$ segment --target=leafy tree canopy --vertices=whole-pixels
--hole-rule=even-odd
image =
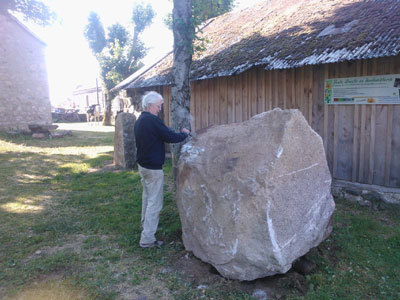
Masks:
[[[98,15],[94,12],[90,13],[87,26],[85,27],[84,34],[94,55],[99,63],[101,76],[104,86],[108,92],[116,85],[144,65],[140,61],[145,55],[147,50],[140,38],[140,34],[151,24],[154,16],[154,12],[151,5],[144,6],[143,4],[139,4],[134,7],[132,14],[132,18],[133,28],[126,28],[117,22],[107,28],[107,36],[105,31]],[[111,113],[111,106],[106,104],[106,112],[104,122],[105,125],[109,125],[109,120]],[[108,100],[112,100],[112,95],[109,95]]]
[[[192,11],[191,26],[187,26],[186,24],[178,24],[181,20],[175,20],[177,23],[175,29],[173,29],[173,21],[172,14],[168,14],[164,20],[164,23],[172,30],[177,30],[178,27],[183,26],[186,30],[190,31],[189,33],[190,39],[185,42],[187,50],[188,51],[193,54],[196,50],[200,52],[205,50],[207,41],[203,38],[199,38],[198,32],[201,32],[201,24],[208,19],[216,17],[232,10],[233,9],[235,0],[191,0]],[[194,43],[197,39],[198,43]]]
[[[116,43],[116,41],[118,41],[120,46],[124,47],[128,41],[129,37],[129,33],[128,33],[127,29],[118,23],[109,26],[108,29],[108,34],[107,43]]]
[[[44,26],[49,25],[54,22],[56,18],[56,14],[47,6],[42,2],[38,0],[0,0],[0,12],[9,10],[15,12],[22,14],[25,21],[30,20],[40,25]]]
[[[199,22],[203,22],[209,19],[223,14],[232,10],[234,5],[234,0],[192,0],[193,11],[193,15],[197,18]]]
[[[195,26],[199,26],[203,22],[209,19],[223,14],[232,10],[233,9],[235,0],[192,0],[192,13],[193,21]],[[172,31],[172,14],[168,14],[164,20],[164,22]]]
[[[104,48],[106,46],[106,42],[105,33],[103,26],[97,13],[93,12],[91,12],[88,18],[88,24],[85,28],[84,35],[87,40],[88,40],[89,46],[92,51],[95,55],[100,53]]]
[[[136,33],[142,33],[144,29],[149,25],[150,25],[155,15],[151,5],[147,3],[147,6],[145,6],[141,3],[134,7],[132,16],[132,20],[134,24]]]
[[[92,51],[99,63],[101,70],[101,74],[105,87],[109,90],[143,65],[139,61],[146,55],[146,49],[139,37],[146,27],[150,25],[154,16],[154,12],[151,5],[144,6],[143,4],[138,4],[133,8],[132,16],[133,28],[129,30],[117,22],[107,28],[107,36],[97,13],[91,12],[88,18],[88,23],[85,29],[84,34]]]

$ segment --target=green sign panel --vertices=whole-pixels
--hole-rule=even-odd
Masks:
[[[400,74],[394,74],[390,75],[368,76],[360,77],[340,78],[326,79],[325,82],[324,102],[327,104],[400,104]]]

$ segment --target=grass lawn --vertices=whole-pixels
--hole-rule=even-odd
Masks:
[[[111,166],[113,149],[113,127],[92,126],[82,124],[58,124],[60,128],[72,130],[73,136],[60,139],[34,140],[30,136],[0,134],[0,299],[256,299],[262,290],[271,298],[282,299],[400,299],[400,213],[395,211],[376,211],[353,205],[342,199],[338,199],[333,234],[317,248],[311,251],[307,257],[318,265],[312,274],[304,276],[294,272],[246,283],[225,279],[216,274],[214,270],[185,251],[181,241],[181,228],[172,188],[172,175],[170,163],[165,164],[166,177],[164,205],[160,220],[158,237],[167,243],[161,249],[141,249],[138,245],[140,233],[141,193],[140,177],[137,171],[118,170]]]

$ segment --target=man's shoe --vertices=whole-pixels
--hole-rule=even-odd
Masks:
[[[156,241],[152,243],[148,243],[146,244],[140,243],[140,247],[143,248],[147,248],[160,247],[165,243],[162,241]]]

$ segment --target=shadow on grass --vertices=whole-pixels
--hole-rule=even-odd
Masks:
[[[86,131],[72,130],[72,136],[66,136],[62,138],[58,138],[34,139],[30,135],[18,134],[11,134],[0,132],[0,140],[18,145],[21,145],[30,147],[51,148],[74,147],[97,146],[108,146],[113,145],[114,132],[106,132]]]
[[[70,209],[80,207],[95,206],[122,200],[132,201],[132,192],[139,193],[140,183],[138,174],[131,171],[108,172],[87,174],[88,169],[95,167],[100,168],[106,163],[112,162],[112,156],[106,153],[90,159],[84,155],[63,155],[59,154],[45,155],[41,153],[23,152],[7,152],[0,154],[0,178],[3,184],[1,188],[2,194],[0,201],[0,219],[5,220],[16,218],[27,219],[36,219],[43,223],[45,219],[41,216],[48,216],[49,211],[56,213],[63,213],[63,208]],[[58,223],[57,219],[51,222]],[[15,223],[25,223],[16,221]]]
[[[3,184],[2,191],[2,196],[0,200],[0,219],[4,221],[3,225],[5,229],[1,231],[0,235],[3,242],[1,245],[10,245],[15,236],[9,233],[23,232],[30,228],[36,224],[45,222],[46,218],[56,213],[61,200],[69,195],[62,193],[61,184],[56,184],[57,180],[60,176],[68,180],[66,176],[70,176],[76,173],[83,172],[87,167],[84,161],[88,158],[83,155],[45,155],[40,153],[24,152],[7,152],[0,154],[0,179]],[[0,257],[8,253],[12,252],[12,248],[8,247],[0,250]],[[25,250],[22,246],[21,251]]]
[[[33,250],[20,245],[30,244],[36,238],[28,238],[22,242],[20,234],[50,236],[54,239],[67,234],[79,233],[86,234],[111,234],[119,237],[119,241],[127,247],[133,245],[137,246],[141,228],[140,222],[141,210],[141,191],[140,176],[136,171],[118,170],[118,172],[98,172],[88,173],[89,168],[101,168],[104,164],[112,162],[112,153],[103,153],[91,159],[84,155],[69,155],[55,154],[49,155],[41,153],[25,152],[10,152],[0,153],[0,179],[3,184],[1,188],[2,196],[0,200],[0,218],[4,229],[0,233],[0,260],[26,255]],[[175,232],[181,229],[172,193],[166,192],[164,202],[166,209],[161,216],[160,231],[163,236],[170,234],[176,236]]]
[[[139,234],[141,206],[140,201],[140,178],[137,172],[131,171],[87,173],[88,167],[99,167],[113,157],[104,153],[91,159],[84,155],[47,155],[42,153],[10,152],[0,153],[0,179],[2,183],[0,203],[0,270],[0,287],[21,285],[44,273],[53,272],[61,272],[74,273],[82,263],[82,259],[69,252],[57,252],[44,259],[39,254],[44,248],[64,243],[66,237],[75,236],[110,235],[127,248],[138,242],[137,238]]]

